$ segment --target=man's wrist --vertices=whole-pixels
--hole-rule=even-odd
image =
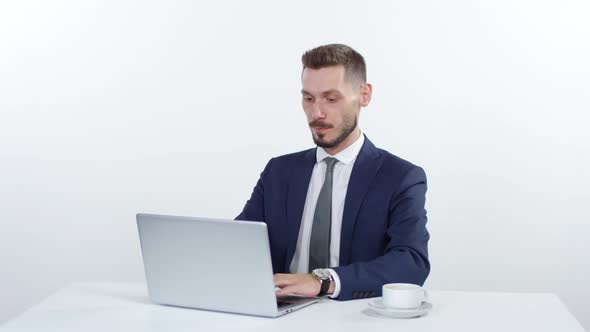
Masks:
[[[335,290],[335,283],[333,277],[331,277],[330,280],[330,284],[327,294],[329,295],[333,295]]]
[[[333,299],[340,297],[341,287],[341,282],[337,272],[332,268],[328,268],[327,270],[329,271],[333,279],[331,286],[333,285],[333,292],[328,296]]]
[[[316,269],[312,272],[312,276],[318,281],[320,285],[320,289],[317,296],[321,296],[330,295],[334,293],[335,287],[334,279],[331,274],[329,270],[325,269]]]

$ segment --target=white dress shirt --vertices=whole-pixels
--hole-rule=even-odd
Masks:
[[[333,156],[329,155],[323,148],[319,147],[316,150],[316,163],[314,166],[307,193],[297,243],[296,251],[290,265],[290,273],[308,273],[309,263],[309,247],[312,228],[316,205],[320,192],[324,182],[326,170],[326,163],[322,161],[327,157],[332,157],[338,160],[334,167],[333,174],[331,231],[330,248],[330,267],[339,267],[340,237],[345,200],[349,181],[354,163],[364,142],[364,135],[361,133],[358,139],[352,144],[345,149]],[[329,269],[334,278],[335,286],[335,292],[329,296],[333,298],[338,297],[341,288],[340,283],[340,279],[333,269]]]

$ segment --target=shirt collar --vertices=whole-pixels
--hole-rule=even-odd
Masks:
[[[364,135],[361,131],[359,138],[352,144],[345,149],[336,154],[332,156],[325,151],[324,148],[318,147],[316,150],[316,163],[320,163],[327,157],[332,157],[337,159],[340,163],[348,164],[354,161],[358,155],[363,145],[364,141]]]

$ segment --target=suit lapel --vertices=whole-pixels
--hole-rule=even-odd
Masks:
[[[352,246],[352,238],[356,220],[362,202],[374,178],[382,163],[382,159],[378,158],[380,153],[365,135],[365,141],[354,164],[348,185],[343,214],[341,233],[339,266],[350,264],[349,263]]]
[[[288,242],[285,262],[284,271],[289,271],[289,266],[293,258],[296,248],[304,206],[313,169],[316,162],[316,149],[310,149],[304,153],[303,162],[298,163],[293,165],[293,169],[290,175],[287,197],[287,226]]]

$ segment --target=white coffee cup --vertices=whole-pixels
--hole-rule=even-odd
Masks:
[[[392,283],[383,285],[382,289],[383,295],[383,306],[398,309],[410,309],[419,307],[428,297],[427,291],[419,285],[402,283]]]

